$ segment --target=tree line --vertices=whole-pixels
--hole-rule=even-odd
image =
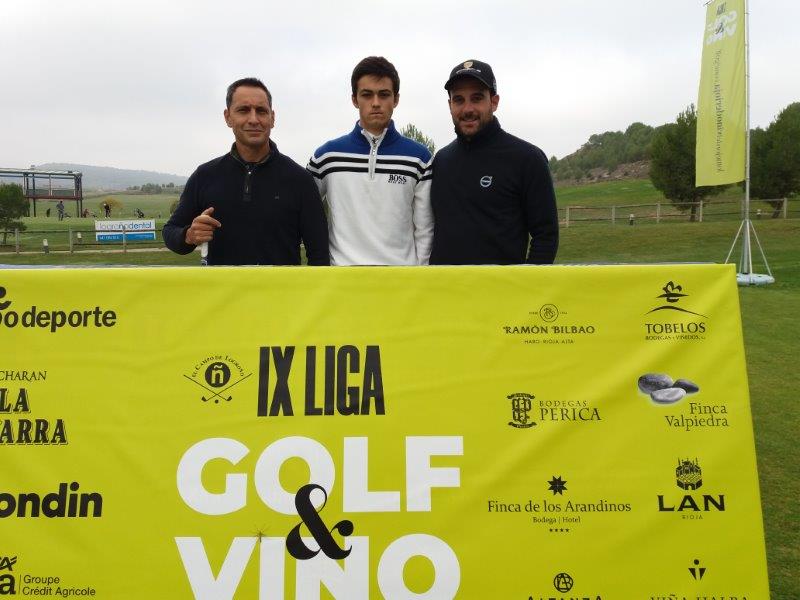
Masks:
[[[136,185],[127,187],[126,191],[139,191],[145,194],[154,194],[169,193],[173,192],[175,187],[174,183],[171,182],[166,184],[147,183],[140,186]]]
[[[594,135],[576,152],[561,159],[554,156],[550,159],[550,167],[555,180],[580,180],[588,178],[591,169],[602,168],[613,170],[622,164],[645,160],[650,160],[650,178],[655,187],[681,211],[690,211],[693,220],[700,202],[705,202],[729,186],[695,187],[696,128],[697,118],[694,105],[690,105],[676,117],[676,121],[654,128],[639,122],[633,123],[624,131],[611,131]],[[775,210],[774,216],[778,216],[783,199],[800,193],[800,102],[795,102],[784,108],[767,128],[756,128],[751,130],[750,162],[751,198],[769,201]]]
[[[767,200],[774,210],[773,216],[777,218],[783,205],[783,199],[798,194],[800,190],[800,101],[785,107],[766,129],[758,128],[751,130],[750,159],[750,198]],[[675,122],[664,125],[654,132],[650,150],[651,158],[650,178],[654,186],[661,191],[680,211],[690,211],[693,221],[699,204],[706,202],[712,197],[730,186],[717,186],[695,187],[695,170],[697,115],[693,104],[679,114]]]

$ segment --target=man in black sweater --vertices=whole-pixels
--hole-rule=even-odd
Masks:
[[[502,130],[494,114],[499,101],[493,70],[487,64],[474,59],[456,65],[445,85],[457,138],[437,153],[434,159],[431,198],[434,215],[434,237],[430,264],[550,264],[554,261],[558,245],[558,220],[554,190],[546,156],[539,148]]]
[[[311,175],[288,157],[279,153],[276,144],[268,138],[275,121],[271,94],[262,82],[254,78],[245,78],[235,82],[228,87],[224,115],[227,125],[233,130],[235,141],[230,152],[198,167],[188,180],[177,208],[164,227],[163,234],[166,247],[179,254],[188,254],[201,244],[208,243],[207,263],[213,265],[297,265],[301,263],[300,242],[304,243],[309,265],[329,265],[327,224],[319,193]]]

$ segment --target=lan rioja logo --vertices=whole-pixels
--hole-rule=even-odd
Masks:
[[[697,459],[693,461],[687,459],[679,460],[674,470],[676,487],[688,493],[679,498],[669,497],[665,494],[657,496],[659,512],[671,512],[680,513],[683,519],[702,519],[703,513],[720,512],[726,512],[726,499],[724,494],[699,494],[695,492],[703,486],[703,472]]]

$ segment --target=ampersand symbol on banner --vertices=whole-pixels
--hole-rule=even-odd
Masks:
[[[298,560],[307,560],[313,558],[321,551],[331,559],[338,560],[346,558],[353,548],[344,549],[339,547],[332,535],[332,531],[337,531],[344,537],[350,536],[354,530],[354,524],[348,520],[343,520],[337,523],[329,530],[318,514],[324,507],[327,501],[327,493],[323,487],[315,484],[307,484],[299,489],[295,497],[295,505],[302,522],[293,528],[286,539],[286,547],[291,556]],[[320,548],[316,550],[309,549],[302,540],[300,529],[304,523]],[[324,500],[318,512],[311,501],[311,493],[315,490],[320,490],[324,495]]]

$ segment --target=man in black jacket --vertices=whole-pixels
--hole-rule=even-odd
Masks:
[[[539,148],[502,130],[494,114],[499,102],[494,74],[489,64],[474,59],[456,65],[445,85],[457,138],[437,153],[434,159],[431,198],[435,222],[431,264],[549,264],[554,261],[558,245],[558,221],[554,189],[546,156]]]
[[[177,208],[164,227],[163,234],[166,247],[179,254],[187,254],[203,243],[208,243],[208,265],[300,265],[300,242],[304,243],[309,265],[329,265],[327,222],[317,188],[310,174],[288,157],[280,154],[270,135],[275,119],[271,95],[260,79],[246,78],[232,83],[228,88],[224,115],[227,125],[233,130],[235,141],[230,152],[198,167],[188,180]]]

